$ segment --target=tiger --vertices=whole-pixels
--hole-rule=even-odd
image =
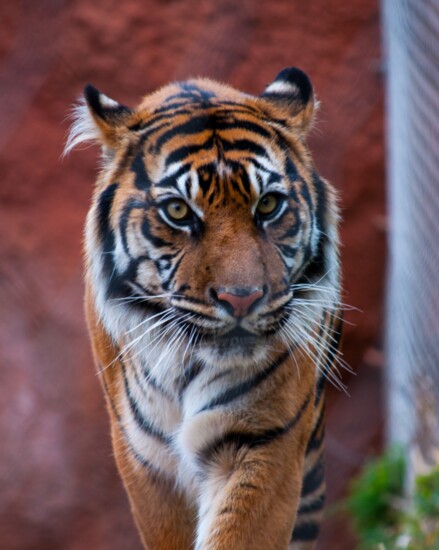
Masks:
[[[75,111],[66,151],[85,143],[101,145],[101,165],[85,227],[85,310],[93,353],[109,413],[114,454],[144,548],[155,550],[275,550],[315,548],[325,501],[324,442],[325,380],[335,379],[342,320],[340,305],[339,214],[337,193],[330,183],[318,175],[306,139],[313,124],[318,103],[309,77],[297,67],[283,69],[258,97],[207,78],[195,78],[166,85],[144,97],[137,108],[126,107],[87,84]]]

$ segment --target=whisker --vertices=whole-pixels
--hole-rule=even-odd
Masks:
[[[322,373],[328,381],[332,383],[335,387],[347,394],[348,394],[346,385],[342,382],[330,368],[322,370],[320,363],[325,355],[324,350],[316,339],[310,336],[303,327],[295,327],[299,334],[294,334],[292,327],[287,324],[281,328],[296,341],[298,340],[297,336],[299,336],[301,340],[311,345],[315,349],[315,353],[312,353],[310,349],[306,345],[306,347],[301,343],[299,343],[297,350],[305,357],[307,357],[315,364],[318,371]]]
[[[311,305],[326,306],[330,309],[331,308],[337,309],[345,311],[355,311],[362,312],[354,306],[347,304],[334,300],[313,299],[297,298],[293,298],[292,303]]]
[[[184,316],[175,319],[167,326],[163,332],[158,334],[156,338],[151,342],[150,342],[140,350],[138,350],[137,355],[138,356],[144,352],[150,345],[154,343],[154,346],[149,350],[147,355],[144,358],[146,363],[152,353],[158,346],[166,337],[169,333],[176,329],[180,323],[182,323],[188,319],[192,314],[185,314]]]
[[[137,330],[141,326],[155,318],[163,315],[172,311],[174,309],[171,307],[165,310],[153,315],[148,317],[142,321],[137,324],[136,326],[125,332],[125,334],[129,334]]]
[[[315,330],[309,327],[310,332],[316,336],[316,343],[322,351],[333,354],[333,358],[339,365],[342,368],[351,374],[356,375],[355,371],[351,367],[343,358],[342,360],[343,353],[339,350],[337,346],[338,342],[334,337],[326,331],[325,334],[325,338],[321,338],[317,339],[319,337],[319,333]],[[329,339],[333,340],[334,344],[333,344],[327,340]],[[324,326],[321,327],[324,328]]]
[[[149,301],[162,298],[171,298],[175,296],[179,297],[180,296],[168,293],[167,294],[147,295],[136,295],[109,299],[110,302],[117,302],[122,303],[136,301],[140,302]]]
[[[113,365],[122,357],[126,354],[129,349],[133,346],[148,333],[159,326],[169,321],[170,318],[172,318],[172,308],[169,309],[171,310],[164,314],[162,312],[161,315],[163,315],[163,319],[159,320],[150,327],[149,327],[140,335],[133,340],[127,343],[127,345],[122,347],[119,353],[110,363],[97,372],[100,374]],[[135,328],[139,328],[138,327],[145,322],[143,321]]]

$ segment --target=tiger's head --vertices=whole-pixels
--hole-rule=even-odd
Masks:
[[[201,361],[218,367],[262,363],[274,347],[288,343],[293,346],[305,338],[325,307],[338,301],[339,276],[336,203],[333,189],[317,175],[305,139],[313,119],[315,100],[309,77],[296,68],[284,69],[258,98],[204,78],[169,85],[144,98],[135,110],[113,101],[91,86],[86,86],[83,103],[78,106],[66,150],[86,141],[98,141],[103,147],[103,162],[86,228],[87,279],[99,316],[110,335],[117,341],[131,333],[151,346],[159,337],[180,354],[190,346]]]

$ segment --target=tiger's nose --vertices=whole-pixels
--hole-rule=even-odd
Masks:
[[[248,288],[237,288],[224,288],[213,292],[215,298],[220,302],[237,318],[245,317],[248,313],[252,305],[253,305],[264,296],[264,291],[260,289]]]

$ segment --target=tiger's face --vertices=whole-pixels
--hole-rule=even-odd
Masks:
[[[217,365],[252,364],[263,361],[285,336],[284,327],[294,322],[295,300],[316,296],[312,285],[325,279],[326,289],[339,287],[336,279],[337,263],[335,225],[336,214],[333,192],[314,170],[304,138],[312,117],[314,103],[312,89],[306,76],[295,68],[281,72],[262,97],[256,98],[204,79],[171,85],[146,98],[137,109],[132,110],[113,102],[91,87],[86,89],[88,123],[81,114],[82,129],[72,134],[72,147],[79,139],[79,132],[92,134],[103,142],[105,165],[98,183],[87,226],[87,263],[100,314],[110,333],[117,338],[145,324],[155,330],[173,327],[178,336],[169,336],[175,348],[196,347],[196,356],[204,362]]]

